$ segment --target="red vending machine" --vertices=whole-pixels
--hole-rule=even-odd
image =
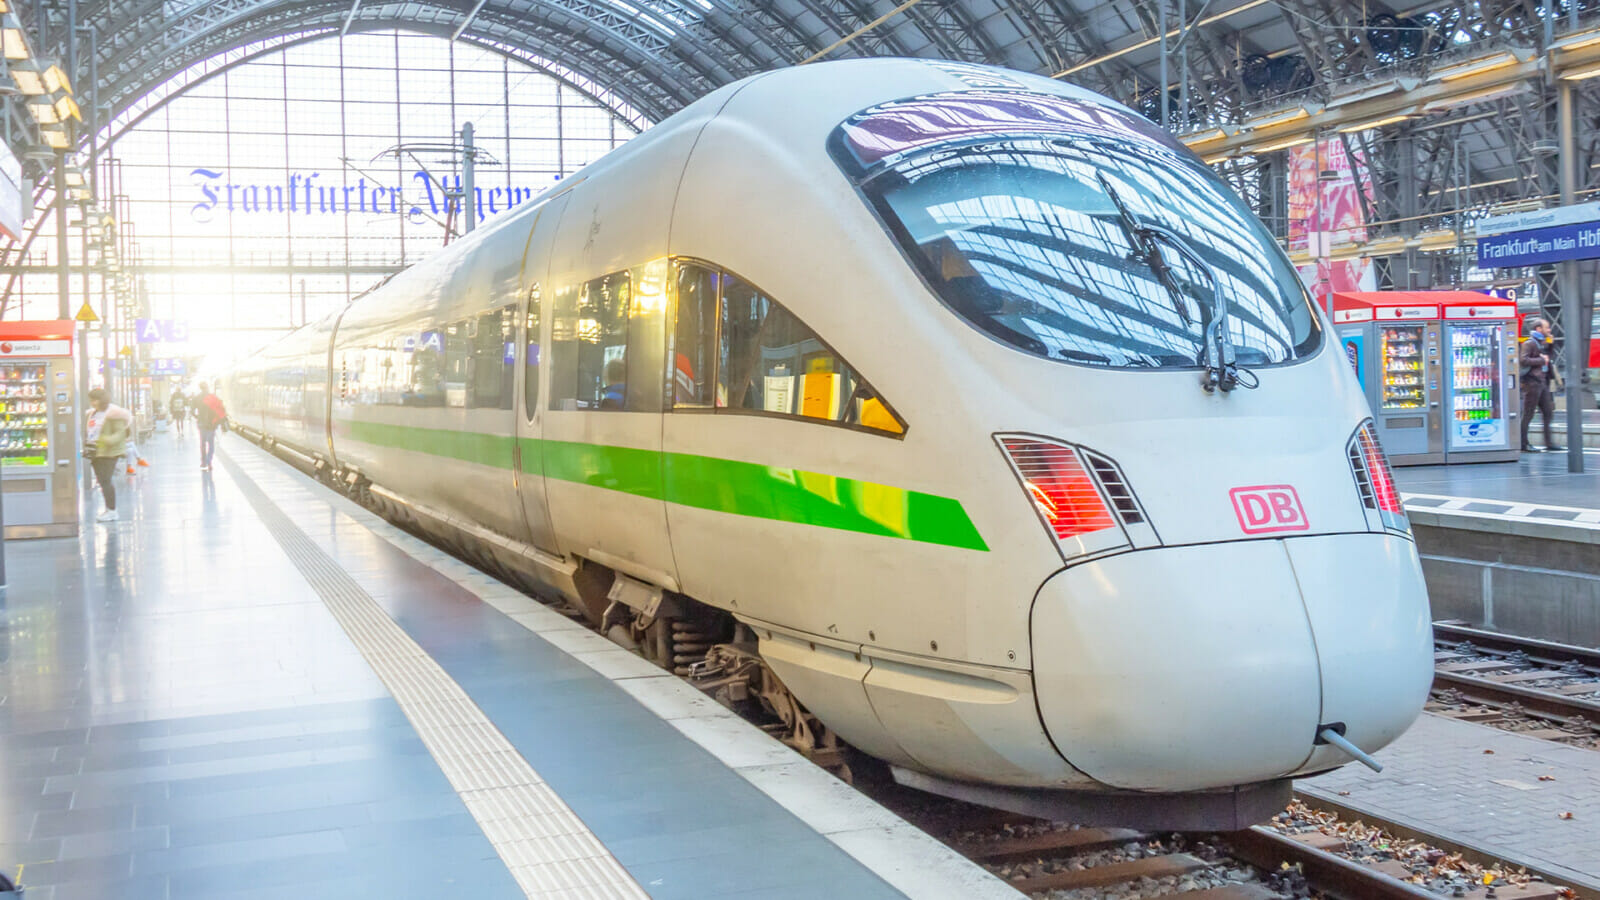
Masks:
[[[78,532],[78,451],[81,423],[75,407],[74,321],[0,321],[0,490],[4,491],[4,535],[6,539],[72,536]]]
[[[1445,347],[1448,361],[1446,407],[1448,421],[1446,462],[1478,462],[1516,460],[1520,451],[1517,319],[1515,302],[1466,292],[1451,292],[1452,299],[1442,304]]]
[[[1361,383],[1374,415],[1379,441],[1393,465],[1415,465],[1445,462],[1446,445],[1442,392],[1441,307],[1434,294],[1423,292],[1356,292],[1334,294],[1334,329],[1346,358]]]

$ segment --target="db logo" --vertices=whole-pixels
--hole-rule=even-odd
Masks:
[[[1229,493],[1239,525],[1245,534],[1256,534],[1309,530],[1309,524],[1295,488],[1289,485],[1265,485],[1234,488]]]

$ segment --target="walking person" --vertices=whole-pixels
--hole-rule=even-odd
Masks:
[[[1549,322],[1542,318],[1533,318],[1528,324],[1528,334],[1519,353],[1521,394],[1522,398],[1521,452],[1542,452],[1530,444],[1529,433],[1535,409],[1542,413],[1544,421],[1545,450],[1558,451],[1566,449],[1556,444],[1553,434],[1554,399],[1550,387],[1550,378],[1553,371],[1551,359],[1552,345]]]
[[[219,427],[225,427],[227,417],[225,408],[221,400],[211,391],[206,383],[202,382],[199,386],[200,395],[195,404],[197,424],[199,428],[201,455],[201,469],[206,472],[211,469],[215,446],[216,433]]]
[[[185,396],[179,388],[175,387],[169,400],[169,415],[178,436],[183,436],[185,423],[188,413]]]
[[[132,417],[128,410],[110,403],[108,392],[100,387],[89,392],[91,408],[86,424],[85,455],[89,457],[94,474],[101,489],[106,509],[95,520],[103,523],[117,521],[116,497],[113,479],[119,459],[125,452],[132,428]]]

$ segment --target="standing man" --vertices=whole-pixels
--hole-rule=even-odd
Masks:
[[[1549,384],[1552,367],[1550,355],[1551,340],[1549,323],[1543,318],[1533,318],[1528,324],[1529,333],[1523,344],[1519,355],[1522,404],[1521,452],[1541,452],[1529,443],[1529,434],[1535,408],[1543,414],[1546,449],[1557,451],[1565,449],[1555,443],[1552,426],[1554,410],[1554,400]]]
[[[217,429],[224,426],[227,418],[225,408],[221,400],[211,391],[206,383],[202,382],[199,386],[200,396],[195,404],[196,414],[200,434],[201,468],[205,472],[211,470]]]
[[[112,480],[119,458],[125,453],[132,426],[132,416],[128,410],[110,403],[108,392],[101,387],[90,391],[88,398],[92,407],[86,423],[85,455],[89,457],[94,474],[101,488],[106,509],[95,520],[104,523],[118,521],[115,488]]]

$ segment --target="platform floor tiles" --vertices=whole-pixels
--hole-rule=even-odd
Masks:
[[[0,867],[28,886],[27,900],[218,898],[453,898],[552,897],[765,898],[1016,897],[1014,892],[665,673],[339,498],[244,441],[225,437],[215,472],[198,471],[194,439],[163,435],[146,447],[154,466],[120,489],[121,523],[86,526],[81,538],[7,543],[10,587],[0,611]]]
[[[1600,513],[1600,450],[1591,449],[1585,453],[1585,473],[1569,473],[1566,453],[1523,454],[1519,460],[1511,462],[1396,467],[1394,471],[1396,484],[1405,497],[1406,504],[1502,514],[1531,515],[1536,518],[1573,519],[1586,512]],[[1508,511],[1507,506],[1527,506],[1527,510]],[[1481,507],[1468,505],[1472,501],[1491,501]],[[1468,502],[1453,505],[1450,501],[1458,498]],[[1544,516],[1536,510],[1548,507]]]
[[[1600,891],[1600,753],[1522,735],[1426,713],[1400,739],[1376,755],[1386,768],[1381,774],[1353,764],[1322,776],[1296,782],[1295,789],[1358,810],[1366,810],[1390,820],[1550,872],[1593,891]]]

